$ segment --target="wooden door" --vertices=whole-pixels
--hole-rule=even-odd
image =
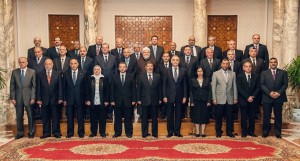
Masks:
[[[49,47],[53,46],[54,44],[54,40],[56,37],[60,37],[62,44],[66,46],[68,50],[72,50],[73,48],[73,42],[75,41],[79,41],[79,15],[48,15],[49,25]]]
[[[237,40],[237,15],[208,15],[208,36],[215,36],[216,38],[216,45],[221,47],[223,51],[228,49],[227,41],[230,40],[238,41]]]
[[[136,43],[140,44],[143,47],[149,46],[151,43],[151,37],[154,35],[158,36],[158,45],[163,46],[165,50],[165,51],[169,50],[169,44],[172,40],[172,16],[115,16],[115,37],[118,38],[122,38],[124,41],[124,47],[128,47],[130,48]]]

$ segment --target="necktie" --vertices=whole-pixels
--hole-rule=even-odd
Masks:
[[[61,68],[63,71],[64,63],[64,59],[61,59]]]
[[[123,87],[125,81],[124,76],[124,74],[120,75],[122,76],[121,81]]]
[[[212,68],[213,64],[211,59],[209,59],[209,65],[212,70]]]
[[[148,80],[151,87],[152,83],[153,79],[152,80],[151,74],[147,75],[149,76],[149,79]]]
[[[175,54],[175,51],[172,51],[172,56],[176,55]]]
[[[136,55],[137,61],[139,58],[139,53],[137,53]]]
[[[118,52],[121,56],[122,53],[120,48],[119,47]]]
[[[168,64],[166,62],[165,64],[165,68],[168,68]]]
[[[233,61],[230,61],[230,67],[232,71],[234,70],[233,63]]]
[[[156,48],[158,47],[154,46],[153,48],[154,54],[155,59],[156,57],[156,51],[157,49]]]
[[[100,47],[98,45],[96,51],[96,56],[98,56],[100,51]]]
[[[251,86],[251,82],[250,73],[248,76],[248,80],[247,80],[249,88]]]
[[[125,61],[127,68],[129,64],[129,59],[127,58],[126,57]]]
[[[108,59],[107,60],[107,56],[105,56],[105,63],[107,63]]]
[[[177,69],[178,68],[174,68],[174,79],[177,84],[178,75],[177,70]]]
[[[50,84],[51,76],[50,75],[50,71],[47,71],[47,79],[49,86]]]
[[[76,76],[76,72],[74,70],[73,73],[73,78],[72,78],[74,86],[76,83],[76,78],[77,80]]]
[[[37,65],[40,61],[40,58],[37,58]]]
[[[186,58],[186,62],[188,65],[190,61],[189,58],[191,57],[187,56]]]
[[[255,58],[253,58],[252,61],[254,66],[256,66]]]
[[[83,57],[81,60],[81,64],[82,70],[84,67],[84,65],[85,61]]]
[[[258,44],[257,43],[255,46],[257,53],[259,49]]]
[[[56,51],[58,55],[59,53],[59,48],[57,46]]]
[[[21,73],[21,83],[23,84],[25,78],[24,71],[22,68]]]
[[[272,73],[273,78],[275,81],[276,77],[275,69]]]
[[[228,72],[227,71],[228,70],[224,71],[225,75],[225,81],[228,82]]]
[[[78,50],[75,50],[75,55],[78,56],[79,54],[78,55]]]

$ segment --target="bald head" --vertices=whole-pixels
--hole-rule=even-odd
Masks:
[[[33,42],[34,42],[35,47],[40,47],[41,43],[41,38],[39,37],[35,37]]]

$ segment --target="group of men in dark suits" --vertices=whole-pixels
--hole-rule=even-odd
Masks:
[[[134,106],[139,106],[142,120],[142,138],[148,137],[148,114],[152,119],[152,136],[157,138],[157,117],[158,105],[160,110],[160,117],[167,117],[167,123],[168,137],[175,136],[182,137],[180,131],[182,118],[186,117],[189,98],[189,80],[195,77],[197,68],[201,67],[204,72],[204,76],[212,81],[213,109],[210,113],[215,114],[216,122],[216,133],[218,138],[222,136],[221,125],[224,111],[225,109],[227,126],[226,132],[229,137],[234,137],[232,113],[235,103],[240,102],[242,118],[242,136],[254,136],[253,108],[248,109],[253,106],[258,107],[261,101],[264,103],[264,119],[263,136],[267,138],[270,128],[270,113],[273,106],[278,107],[275,111],[276,123],[275,130],[277,138],[281,138],[281,124],[280,107],[286,99],[284,91],[287,85],[286,74],[283,70],[277,69],[277,60],[273,57],[270,62],[271,75],[265,64],[269,62],[267,48],[259,42],[259,35],[253,34],[253,44],[246,47],[248,53],[244,55],[241,50],[236,50],[235,41],[231,40],[227,43],[230,48],[222,53],[221,49],[215,45],[215,37],[208,37],[208,46],[202,49],[195,45],[195,37],[191,36],[188,41],[188,45],[182,47],[180,52],[176,50],[176,42],[170,42],[170,51],[165,53],[164,48],[158,45],[158,36],[151,36],[152,45],[146,47],[140,52],[141,46],[135,43],[133,54],[129,48],[123,48],[123,41],[120,37],[116,39],[116,48],[110,50],[109,45],[103,42],[103,37],[97,36],[95,45],[91,45],[88,50],[78,42],[74,42],[74,49],[68,52],[65,46],[61,45],[61,38],[55,38],[54,46],[45,51],[40,45],[41,41],[37,36],[34,40],[35,47],[28,50],[28,58],[19,58],[20,68],[13,71],[11,82],[11,99],[17,110],[17,117],[18,133],[16,138],[23,138],[23,123],[21,119],[25,106],[29,120],[29,138],[34,136],[34,115],[31,111],[31,105],[36,103],[36,107],[42,107],[43,133],[42,139],[52,135],[57,138],[61,137],[59,125],[61,107],[65,106],[68,121],[67,138],[74,136],[74,115],[76,110],[78,125],[78,137],[84,137],[84,121],[87,103],[89,94],[86,88],[89,76],[93,74],[94,66],[98,66],[110,89],[103,95],[110,95],[104,99],[110,102],[107,106],[108,118],[112,118],[112,113],[114,109],[114,138],[122,135],[122,117],[124,117],[126,136],[130,138],[133,134],[132,121]],[[250,122],[248,128],[245,122],[247,115]],[[95,130],[91,129],[91,137],[96,136]],[[50,116],[51,112],[52,132],[50,126]],[[244,85],[248,85],[248,90],[243,89]],[[19,96],[25,92],[27,96]],[[105,136],[102,128],[101,136]],[[261,94],[262,89],[262,99],[259,98]],[[24,85],[29,86],[24,89]]]

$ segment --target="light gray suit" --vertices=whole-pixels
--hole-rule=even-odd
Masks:
[[[19,68],[12,71],[12,73],[10,83],[10,99],[12,100],[16,100],[16,105],[17,125],[18,135],[23,135],[24,128],[23,121],[24,110],[24,106],[27,113],[28,121],[29,134],[33,135],[35,131],[34,126],[34,122],[31,108],[30,104],[30,100],[35,100],[35,96],[36,88],[35,90],[36,84],[36,75],[34,70],[29,68],[27,68],[24,78],[24,82],[22,84],[21,79],[21,69]]]
[[[238,95],[237,91],[236,80],[236,76],[234,72],[230,70],[227,70],[227,79],[225,76],[223,69],[221,69],[213,73],[211,85],[212,85],[212,100],[216,100],[217,102],[216,110],[215,112],[216,122],[215,126],[217,137],[220,137],[222,134],[222,121],[224,110],[226,113],[226,132],[228,136],[233,137],[235,136],[232,134],[233,130],[233,124],[232,111],[234,100],[235,99],[237,100]]]

